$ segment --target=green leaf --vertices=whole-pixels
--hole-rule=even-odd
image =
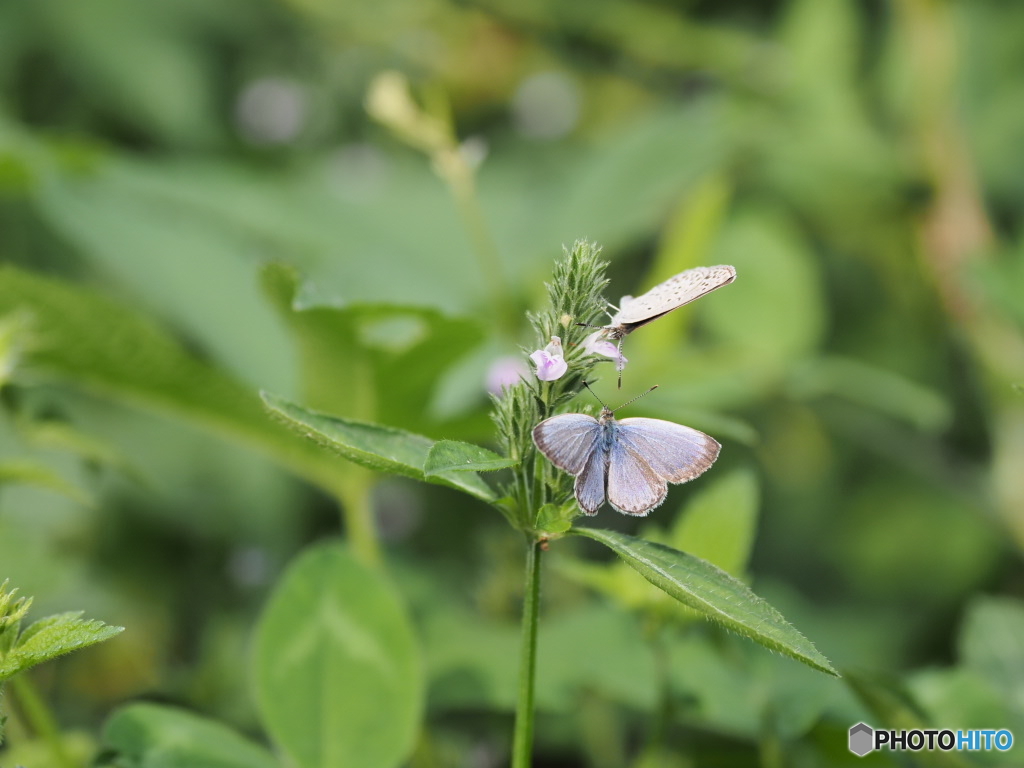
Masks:
[[[982,598],[974,601],[969,608],[959,642],[961,659],[965,665],[977,672],[1004,694],[1020,713],[1024,714],[1024,650],[1020,640],[1024,635],[1024,602],[1009,598]]]
[[[224,725],[179,708],[147,703],[137,703],[121,708],[107,722],[104,728],[103,741],[108,749],[116,752],[118,759],[130,765],[149,766],[164,768],[278,768],[279,764],[268,751]]]
[[[0,486],[7,484],[15,484],[28,485],[46,489],[63,495],[85,506],[93,506],[94,502],[90,495],[82,489],[62,477],[46,465],[35,461],[27,460],[10,460],[0,462]]]
[[[739,470],[717,476],[714,481],[703,486],[676,521],[666,543],[704,560],[737,577],[742,576],[747,564],[756,531],[758,504],[758,486],[754,472],[747,470]]]
[[[408,616],[393,587],[376,571],[368,569],[336,542],[310,548],[291,565],[269,600],[256,631],[254,670],[257,698],[268,731],[298,768],[394,768],[408,757],[422,722],[424,684],[419,651]]]
[[[435,309],[379,303],[332,303],[312,297],[318,289],[310,283],[301,284],[296,270],[278,263],[266,266],[261,276],[264,289],[292,333],[300,365],[303,401],[316,409],[343,416],[416,430],[426,428],[434,419],[436,397],[443,377],[454,364],[482,341],[483,330],[478,321],[451,317]],[[483,392],[478,387],[477,400],[483,403]]]
[[[19,672],[64,654],[107,640],[123,631],[123,627],[109,626],[100,621],[80,619],[82,612],[69,612],[48,617],[34,623],[24,631],[12,648],[0,661],[0,680],[8,678]]]
[[[441,440],[431,445],[423,469],[424,473],[427,477],[453,471],[493,471],[518,465],[519,460],[509,459],[482,447],[467,443],[449,440]]]
[[[210,431],[266,452],[289,468],[330,491],[337,482],[338,461],[268,419],[255,392],[222,371],[193,356],[165,330],[135,312],[88,291],[8,266],[0,268],[0,314],[23,310],[31,319],[31,339],[16,375],[30,375],[35,379],[57,379],[111,396],[123,402],[186,419]]]
[[[836,671],[822,654],[774,609],[741,582],[710,563],[663,545],[608,530],[575,527],[572,532],[596,540],[611,549],[649,581],[678,600],[739,634],[749,638],[772,650],[789,656],[823,672],[838,676]]]
[[[735,265],[737,280],[700,303],[701,320],[723,346],[732,348],[739,359],[759,364],[760,375],[804,358],[817,349],[824,335],[826,314],[819,264],[803,233],[784,216],[770,209],[750,207],[741,209],[724,225],[709,262]],[[787,297],[784,311],[779,311],[779,296]]]
[[[855,360],[832,355],[814,358],[797,367],[791,378],[791,388],[795,396],[809,399],[830,394],[845,398],[851,402],[909,423],[918,429],[932,433],[941,433],[948,429],[952,421],[952,405],[936,391],[916,383],[898,374]]]
[[[424,466],[434,442],[426,437],[394,428],[334,417],[308,410],[285,399],[268,393],[262,393],[263,400],[269,409],[293,429],[352,462],[380,471],[444,485],[461,490],[479,499],[490,502],[496,499],[494,491],[477,475],[463,471],[447,471],[426,476]]]

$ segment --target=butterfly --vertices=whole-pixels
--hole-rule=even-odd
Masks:
[[[695,429],[664,420],[648,418],[615,419],[612,410],[604,406],[598,418],[585,414],[573,413],[554,416],[537,425],[532,433],[537,448],[557,467],[575,476],[574,491],[577,502],[586,515],[595,515],[606,499],[621,513],[643,516],[662,503],[666,497],[668,483],[682,483],[692,480],[710,468],[718,457],[721,447],[715,439]]]
[[[621,375],[625,360],[621,353],[622,339],[638,328],[725,285],[733,282],[736,278],[736,269],[728,264],[709,267],[697,267],[677,274],[638,297],[623,296],[615,315],[611,316],[609,325],[603,327],[599,336],[612,341],[619,341],[616,356],[619,375],[619,385],[621,389]]]
[[[677,274],[638,297],[623,296],[617,313],[611,317],[610,325],[605,328],[608,339],[618,340],[642,326],[723,286],[733,282],[737,278],[734,266],[720,265],[709,267],[697,267]]]

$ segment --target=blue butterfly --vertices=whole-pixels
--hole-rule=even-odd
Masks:
[[[538,449],[557,467],[575,476],[574,493],[580,507],[586,515],[595,515],[606,499],[621,513],[643,516],[662,503],[666,497],[668,483],[682,483],[692,480],[707,470],[718,457],[721,447],[717,441],[700,431],[664,420],[647,418],[614,419],[613,411],[604,406],[598,418],[578,413],[557,415],[542,422],[533,429],[533,439]]]

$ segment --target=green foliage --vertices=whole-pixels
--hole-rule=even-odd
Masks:
[[[11,460],[0,462],[0,487],[7,484],[25,484],[47,489],[64,495],[86,506],[93,504],[93,499],[79,487],[68,481],[48,466],[44,464],[27,460]]]
[[[159,765],[163,768],[276,768],[280,764],[267,750],[222,724],[175,707],[138,702],[120,709],[105,724],[103,734],[104,756],[100,764],[128,768],[140,768]]]
[[[646,579],[681,602],[737,633],[754,640],[769,649],[787,655],[816,669],[838,676],[828,660],[772,607],[752,593],[745,585],[710,563],[661,544],[607,530],[579,527],[572,532],[599,541],[613,551]]]
[[[79,649],[93,645],[118,635],[125,628],[109,626],[100,621],[81,619],[82,612],[53,615],[34,622],[22,631],[21,625],[32,603],[32,598],[15,598],[17,590],[7,590],[8,579],[0,583],[0,703],[2,699],[4,683],[20,673],[45,662]],[[41,708],[30,688],[20,679],[13,682],[18,686],[20,703],[31,719]],[[66,764],[67,759],[53,724],[44,716],[36,719],[38,730],[56,742],[54,753]],[[0,745],[3,744],[7,715],[0,712]]]
[[[684,551],[707,562],[740,579],[744,576],[756,529],[758,506],[758,488],[756,479],[749,470],[736,470],[708,478],[696,492],[667,531],[652,521],[641,530],[642,538]],[[606,565],[572,559],[558,561],[559,570],[568,576],[610,597],[623,606],[685,622],[696,614],[659,589],[655,589],[632,568],[620,559]]]
[[[21,633],[0,659],[0,680],[4,680],[18,673],[67,653],[110,639],[124,631],[123,627],[109,626],[98,620],[81,620],[82,612],[70,612],[52,616],[36,621]]]
[[[845,0],[697,3],[478,0],[470,5],[400,0],[378,3],[35,0],[0,4],[0,572],[48,606],[82,607],[132,629],[118,640],[48,667],[39,706],[10,680],[2,765],[59,766],[89,762],[105,711],[145,694],[259,734],[238,654],[281,567],[313,539],[343,531],[353,556],[386,569],[415,613],[430,692],[411,766],[451,765],[503,751],[515,698],[522,538],[479,510],[486,500],[517,530],[547,542],[538,632],[536,761],[593,765],[885,765],[893,756],[851,757],[844,743],[851,722],[1024,729],[1018,651],[1024,448],[1024,273],[1021,67],[1024,9],[1010,2],[857,4]],[[596,523],[704,559],[754,587],[849,674],[841,682],[726,632],[643,578],[620,558],[578,560],[572,480],[535,456],[529,430],[550,413],[595,410],[582,378],[613,406],[654,383],[661,389],[631,408],[703,430],[724,444],[718,465],[642,521],[605,513]],[[737,283],[639,330],[627,340],[624,392],[616,392],[610,361],[591,366],[579,344],[592,330],[563,324],[560,311],[602,324],[605,305],[694,265],[736,265]],[[110,757],[128,763],[197,762],[208,730],[128,705],[135,747]],[[543,345],[560,335],[571,371],[559,382],[518,387],[497,402],[497,441],[484,382],[496,361]],[[381,72],[406,85],[416,134],[366,107]],[[571,247],[578,282],[546,304],[543,288],[559,246],[600,241],[607,266]],[[210,735],[226,760],[266,761],[229,736]],[[259,391],[275,392],[297,420],[268,418]],[[972,755],[970,764],[999,765],[1000,755]]]
[[[30,318],[31,345],[20,362],[26,369],[107,394],[127,402],[191,420],[215,432],[265,450],[296,471],[331,488],[335,464],[313,448],[266,419],[257,396],[226,373],[189,354],[170,334],[148,319],[101,296],[8,266],[0,268],[0,314],[18,311]]]
[[[424,692],[423,675],[415,638],[399,597],[381,574],[363,567],[338,543],[324,543],[308,550],[293,564],[275,590],[258,624],[253,662],[257,698],[269,733],[298,768],[356,767],[385,768],[399,765],[408,757],[420,725]]]
[[[425,477],[450,471],[493,471],[514,466],[519,462],[505,458],[480,446],[449,440],[439,440],[430,447],[423,469]]]
[[[310,411],[275,395],[264,393],[262,398],[272,413],[297,432],[315,441],[325,448],[351,461],[374,470],[392,473],[456,488],[484,501],[492,501],[497,498],[488,485],[477,475],[464,471],[448,470],[426,474],[424,468],[434,442],[428,438],[393,428],[343,419]]]

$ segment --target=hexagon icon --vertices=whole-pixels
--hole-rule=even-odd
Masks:
[[[873,729],[865,723],[861,722],[853,726],[849,730],[849,740],[848,747],[851,752],[861,757],[873,751]]]

